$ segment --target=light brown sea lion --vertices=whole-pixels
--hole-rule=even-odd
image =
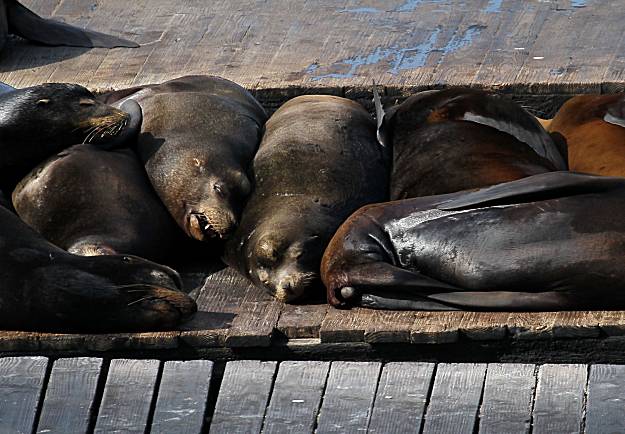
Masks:
[[[376,142],[374,121],[360,105],[347,99],[331,96],[301,96],[286,102],[267,122],[264,136],[251,168],[255,182],[255,188],[243,213],[242,221],[233,238],[226,243],[225,260],[257,285],[265,288],[281,301],[291,302],[314,294],[319,277],[319,265],[323,251],[333,233],[347,216],[362,205],[385,200],[388,196],[387,151]]]
[[[12,195],[14,206],[19,216],[47,240],[71,253],[88,256],[104,254],[131,254],[155,260],[163,260],[171,251],[172,246],[181,232],[154,191],[136,154],[130,149],[106,151],[91,145],[78,145],[65,150],[38,166],[18,184]]]
[[[238,224],[241,210],[252,187],[246,171],[257,149],[266,117],[264,110],[251,94],[237,84],[219,77],[203,76],[187,76],[157,85],[141,86],[104,95],[102,100],[108,102],[134,100],[140,105],[143,113],[143,123],[138,140],[137,149],[151,182],[159,196],[180,227],[192,238],[203,241],[217,238],[226,239]]]
[[[43,45],[56,46],[69,46],[90,48],[97,47],[107,48],[122,47],[138,47],[139,45],[131,41],[87,29],[83,29],[54,20],[42,18],[15,0],[0,0],[0,51],[4,45],[9,34],[13,34]]]
[[[482,187],[550,171],[567,169],[564,150],[558,148],[536,119],[515,103],[498,95],[478,90],[465,88],[453,88],[439,91],[425,91],[412,96],[402,103],[384,112],[376,97],[380,141],[393,149],[393,164],[390,182],[390,199],[398,199],[446,193]]]
[[[569,151],[569,168],[574,171],[607,176],[625,176],[625,94],[614,94],[612,95],[581,95],[571,98],[563,105],[550,122],[548,128],[550,132],[562,135],[567,143]]]
[[[376,308],[432,310],[556,310],[621,309],[625,307],[625,179],[586,175],[567,172],[551,172],[474,191],[409,199],[367,206],[354,213],[339,229],[325,252],[321,272],[330,304],[340,307],[359,306]]]

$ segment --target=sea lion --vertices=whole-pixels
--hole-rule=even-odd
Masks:
[[[475,89],[461,88],[420,92],[384,113],[376,90],[375,98],[378,115],[379,137],[382,143],[393,149],[393,164],[390,182],[390,196],[392,200],[446,193],[482,187],[554,170],[566,170],[566,160],[559,149],[536,119],[515,103],[498,95]]]
[[[91,145],[78,145],[65,150],[36,167],[17,186],[12,195],[13,204],[19,216],[47,240],[71,253],[87,256],[105,254],[131,254],[154,260],[161,260],[165,258],[180,231],[162,203],[153,191],[143,167],[132,149],[105,151]]]
[[[336,229],[349,214],[364,204],[386,200],[388,195],[387,151],[376,142],[375,125],[369,115],[359,104],[343,98],[319,95],[297,97],[284,104],[267,122],[264,136],[251,168],[255,182],[255,188],[243,213],[241,224],[232,239],[226,243],[225,260],[257,285],[265,288],[281,301],[292,302],[311,294],[319,280],[319,265],[324,248]]]
[[[132,41],[73,26],[54,20],[42,18],[15,0],[0,0],[0,51],[3,47],[10,33],[34,42],[51,46],[67,46],[91,48],[98,47],[105,48],[123,47],[134,48],[140,46]]]
[[[178,224],[192,238],[202,241],[227,238],[238,224],[240,213],[252,186],[246,172],[259,144],[266,115],[264,110],[251,94],[237,84],[219,77],[205,76],[188,76],[166,82],[162,84],[143,86],[111,93],[103,96],[103,101],[110,103],[134,100],[140,105],[143,113],[143,122],[137,144],[137,150],[155,190]]]
[[[181,282],[177,273],[169,268],[133,256],[113,256],[83,257],[70,254],[46,241],[6,208],[0,206],[0,314],[0,329],[66,332],[93,332],[136,331],[170,329],[194,313],[196,309],[195,302],[180,290]]]
[[[612,95],[582,95],[571,98],[564,104],[549,123],[548,130],[553,133],[562,135],[567,143],[569,151],[569,165],[571,170],[593,174],[611,176],[625,176],[625,94],[614,94]]]
[[[137,104],[131,101],[119,105],[121,109],[110,106],[96,100],[93,94],[83,87],[72,84],[60,84],[52,83],[15,90],[0,94],[0,186],[9,194],[17,182],[27,174],[31,169],[42,161],[69,146],[84,142],[92,143],[100,148],[111,149],[122,145],[138,132],[141,121],[141,111]]]
[[[367,206],[354,213],[339,229],[325,252],[321,269],[330,304],[340,307],[358,305],[375,308],[407,309],[530,310],[615,309],[625,308],[625,268],[621,265],[625,252],[625,179],[604,177],[564,172],[550,172],[474,191],[410,199]]]

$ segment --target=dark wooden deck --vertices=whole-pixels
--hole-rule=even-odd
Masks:
[[[264,362],[255,360],[235,361],[219,368],[208,360],[173,361],[85,358],[65,358],[52,361],[44,357],[12,357],[0,359],[0,433],[103,433],[107,432],[198,433],[202,432],[235,434],[272,433],[455,433],[609,433],[625,431],[625,366],[572,364],[495,364],[340,362],[306,361]]]

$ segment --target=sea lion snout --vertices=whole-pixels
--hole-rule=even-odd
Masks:
[[[213,208],[209,208],[204,212],[189,211],[186,218],[187,224],[187,232],[193,238],[199,241],[207,241],[213,239],[219,239],[224,240],[228,238],[235,229],[237,222],[234,215],[231,211],[227,210]]]

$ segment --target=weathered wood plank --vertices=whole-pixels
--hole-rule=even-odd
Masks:
[[[590,373],[588,383],[588,393],[586,407],[585,433],[616,433],[625,431],[625,407],[622,402],[625,402],[625,366],[619,365],[594,365],[590,367]]]
[[[266,347],[271,344],[275,328],[278,322],[283,304],[274,299],[267,301],[258,301],[268,297],[263,291],[255,287],[249,289],[228,332],[226,339],[226,346],[231,347]]]
[[[440,364],[437,369],[434,383],[425,419],[423,434],[436,433],[473,433],[474,427],[478,412],[480,397],[482,391],[486,369],[486,364]]]
[[[102,359],[98,358],[65,358],[54,362],[48,383],[37,429],[37,433],[87,433],[92,415],[98,409],[94,407],[95,402],[97,385],[101,375]]]
[[[457,341],[459,337],[459,332],[460,320],[463,316],[463,312],[452,311],[450,312],[416,312],[416,318],[411,330],[411,342],[420,344],[425,343],[431,343],[435,344],[444,343],[451,343]]]
[[[159,360],[142,360],[116,359],[111,361],[94,432],[98,433],[119,432],[132,432],[141,433],[145,432],[149,413],[155,389],[159,367]]]
[[[288,339],[313,338],[319,338],[319,331],[324,318],[325,318],[328,308],[327,304],[316,305],[285,305],[282,310],[277,326],[277,330],[280,334]]]
[[[480,434],[494,434],[505,433],[509,434],[522,433],[529,433],[532,419],[532,408],[534,392],[536,384],[535,365],[529,364],[488,364],[480,414],[480,421],[479,430]]]
[[[370,323],[371,325],[371,319],[374,314],[369,309],[355,308],[345,310],[333,308],[329,308],[320,328],[319,335],[322,342],[364,342],[365,330]]]
[[[220,433],[261,433],[263,418],[270,393],[276,368],[276,362],[245,361],[235,361],[227,363],[221,385],[209,433],[215,434]]]
[[[0,359],[0,432],[25,434],[30,433],[34,430],[34,424],[43,387],[48,363],[48,359],[44,357],[8,357]]]
[[[344,434],[361,432],[366,431],[373,405],[376,389],[381,368],[381,364],[376,362],[333,362],[330,371],[322,404],[318,418],[317,433],[322,434],[339,433]]]
[[[483,341],[496,340],[500,340],[505,338],[507,333],[507,321],[510,314],[503,312],[463,312],[458,327],[459,332],[464,336],[470,339]]]
[[[330,362],[282,362],[279,367],[278,373],[275,381],[270,402],[267,408],[264,421],[263,433],[268,434],[308,432],[313,432],[319,408],[330,366]]]
[[[525,339],[529,340],[540,339],[549,339],[553,337],[552,329],[555,323],[556,315],[552,312],[512,312],[507,319],[507,326],[509,335],[515,339]]]
[[[371,418],[367,432],[383,434],[390,433],[419,433],[421,428],[428,395],[432,381],[434,367],[434,363],[406,363],[389,363],[384,366],[379,382]]]
[[[411,328],[414,324],[416,316],[415,312],[401,311],[385,311],[379,310],[373,312],[369,324],[365,325],[364,338],[365,342],[374,343],[410,343]]]
[[[166,433],[192,434],[202,432],[213,366],[213,362],[206,360],[192,360],[190,361],[173,361],[165,362],[159,388],[158,395],[150,433]]]
[[[579,364],[542,365],[539,370],[533,415],[534,420],[533,429],[534,434],[562,432],[573,433],[580,432],[583,413],[583,405],[587,379],[587,366]]]

